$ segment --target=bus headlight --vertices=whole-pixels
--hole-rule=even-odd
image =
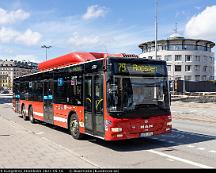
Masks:
[[[122,128],[111,128],[111,131],[114,132],[122,132]]]
[[[167,122],[167,126],[172,126],[172,122],[170,121],[171,122]]]

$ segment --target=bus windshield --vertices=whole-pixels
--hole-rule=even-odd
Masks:
[[[151,77],[147,76],[127,75],[116,75],[111,75],[107,84],[107,99],[108,109],[111,114],[117,114],[123,116],[128,114],[128,116],[136,116],[140,117],[140,116],[144,117],[152,115],[159,115],[164,114],[169,112],[169,101],[168,84],[167,77],[161,77],[153,76]]]

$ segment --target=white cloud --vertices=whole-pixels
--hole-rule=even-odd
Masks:
[[[34,32],[30,29],[27,29],[24,33],[20,33],[16,38],[15,40],[18,42],[22,43],[28,46],[34,45],[38,43],[41,39],[41,37],[42,37],[40,33],[36,32]]]
[[[88,7],[86,12],[83,16],[83,17],[84,20],[88,20],[100,17],[104,17],[105,16],[107,12],[107,8],[106,7],[102,7],[97,5],[93,5]]]
[[[77,47],[81,46],[83,47],[88,46],[92,47],[91,46],[97,45],[99,44],[99,40],[100,40],[98,36],[91,35],[89,36],[81,36],[76,32],[74,32],[72,37],[69,38],[69,43],[73,44],[72,45]]]
[[[195,38],[210,39],[215,39],[216,37],[216,5],[213,6],[209,7],[208,7],[202,11],[202,12],[197,15],[192,17],[187,23],[185,29],[185,35],[191,38]]]
[[[15,23],[19,21],[22,21],[26,19],[30,16],[30,13],[23,11],[25,10],[20,9],[13,11],[7,11],[1,8],[0,9],[0,25],[9,24]]]
[[[1,28],[0,29],[0,42],[6,43],[11,41],[18,35],[20,34],[16,31],[12,29],[3,27]]]
[[[20,43],[29,46],[37,44],[41,39],[41,34],[37,32],[34,32],[30,29],[28,29],[23,33],[17,31],[9,28],[2,27],[1,29],[0,27],[0,42],[5,43],[13,42],[16,43]]]

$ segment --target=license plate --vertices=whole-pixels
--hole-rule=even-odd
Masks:
[[[142,133],[141,132],[140,137],[148,137],[153,135],[153,132],[147,132],[146,133]]]

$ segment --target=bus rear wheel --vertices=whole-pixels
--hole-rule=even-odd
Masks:
[[[25,106],[23,106],[21,112],[22,117],[26,122],[27,118],[26,113]]]
[[[83,136],[83,134],[81,134],[79,128],[80,128],[79,126],[79,122],[78,118],[76,114],[72,114],[69,121],[69,132],[72,136],[74,139],[81,139]]]
[[[33,116],[33,110],[32,105],[29,109],[28,114],[29,114],[29,118],[31,123],[35,123],[35,120]]]

